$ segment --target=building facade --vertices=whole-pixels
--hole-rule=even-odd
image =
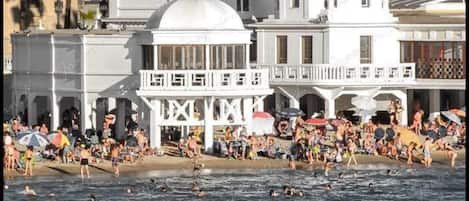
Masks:
[[[152,147],[160,147],[162,134],[169,127],[179,127],[185,135],[194,127],[203,128],[205,148],[210,152],[215,127],[243,125],[248,133],[253,111],[271,112],[288,107],[301,108],[309,117],[315,112],[324,111],[327,118],[334,118],[338,111],[350,109],[352,96],[371,96],[378,102],[376,110],[385,110],[390,100],[399,99],[404,110],[399,122],[404,125],[412,122],[413,109],[423,109],[426,114],[463,106],[465,89],[466,47],[464,18],[460,11],[464,11],[464,2],[431,1],[420,3],[380,0],[328,0],[324,1],[304,0],[275,1],[271,0],[141,0],[138,5],[129,0],[109,1],[109,16],[100,20],[107,25],[107,29],[89,30],[70,30],[21,32],[12,34],[13,75],[12,100],[15,114],[22,113],[31,124],[46,122],[52,127],[78,125],[84,131],[89,128],[102,129],[105,113],[116,114],[116,138],[124,138],[127,124],[134,121],[147,130]]]

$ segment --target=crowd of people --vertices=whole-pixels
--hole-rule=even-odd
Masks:
[[[157,150],[149,148],[149,142],[145,134],[143,129],[133,129],[127,130],[128,134],[126,138],[122,140],[116,140],[109,126],[109,122],[105,120],[103,124],[103,129],[99,132],[87,132],[83,134],[80,132],[76,124],[72,124],[71,128],[67,127],[59,127],[53,132],[49,132],[49,128],[44,124],[28,127],[19,116],[4,123],[4,152],[5,150],[4,167],[7,171],[14,170],[22,170],[25,176],[33,176],[33,165],[39,161],[49,161],[67,164],[80,164],[82,179],[86,173],[88,178],[90,177],[89,166],[93,164],[97,165],[106,160],[110,161],[114,170],[115,175],[119,177],[119,163],[123,163],[134,164],[137,160],[141,160],[146,155],[155,155],[159,154]],[[64,143],[58,144],[50,143],[39,151],[34,151],[34,147],[28,145],[25,150],[20,151],[15,144],[18,134],[29,131],[38,132],[46,137],[53,134],[58,135],[64,135],[67,139]]]
[[[213,153],[219,156],[232,160],[258,159],[260,157],[275,159],[288,159],[290,168],[295,169],[298,160],[312,165],[315,161],[323,163],[326,176],[333,164],[345,162],[348,167],[359,163],[355,154],[365,154],[388,157],[395,160],[405,159],[409,165],[420,160],[426,167],[430,167],[432,162],[432,150],[441,150],[447,153],[451,167],[455,167],[456,150],[464,146],[465,142],[465,123],[457,124],[440,116],[429,121],[423,121],[424,112],[420,109],[416,110],[412,124],[408,129],[413,130],[417,135],[425,138],[424,143],[417,140],[404,142],[398,120],[403,109],[398,101],[392,101],[389,107],[389,115],[390,123],[386,124],[372,120],[362,123],[353,122],[339,114],[334,122],[329,122],[328,127],[324,125],[309,126],[300,116],[294,120],[287,118],[281,118],[274,126],[276,134],[263,135],[249,134],[239,128],[226,127],[221,135],[217,136],[214,142]],[[9,121],[4,123],[4,147],[5,153],[4,166],[7,170],[22,169],[25,175],[33,176],[33,167],[36,161],[49,160],[64,163],[80,163],[82,178],[85,174],[89,177],[89,165],[98,164],[105,160],[110,160],[116,177],[120,175],[119,163],[127,163],[132,164],[146,155],[162,155],[163,152],[149,147],[149,141],[145,134],[143,129],[127,129],[127,138],[117,141],[111,127],[113,121],[105,117],[102,130],[82,134],[72,118],[70,126],[58,128],[55,132],[65,135],[70,140],[60,145],[49,144],[42,152],[35,152],[32,146],[20,152],[15,144],[15,137],[17,133],[33,130],[41,133],[46,136],[50,134],[50,129],[45,124],[35,125],[30,128],[18,116]],[[177,147],[180,157],[197,158],[202,157],[202,145],[203,133],[201,127],[194,127],[190,135],[185,138],[180,138]],[[289,133],[292,141],[286,147],[279,137]],[[169,140],[175,140],[174,135],[169,135]]]

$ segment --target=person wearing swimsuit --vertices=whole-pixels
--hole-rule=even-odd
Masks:
[[[430,138],[428,136],[425,140],[424,145],[424,163],[426,168],[427,166],[427,168],[431,166],[431,160],[432,162],[431,153],[431,147],[430,149],[431,143],[432,143]]]
[[[113,167],[115,172],[114,172],[116,177],[119,177],[119,167],[118,169],[119,155],[120,150],[119,146],[114,146],[111,152],[111,156],[112,166]]]
[[[32,176],[32,159],[33,151],[33,147],[29,146],[26,151],[25,154],[25,162],[26,160],[25,167],[25,173],[23,175],[25,176],[30,175],[28,176]]]
[[[80,152],[80,161],[81,169],[80,167],[81,176],[82,180],[84,177],[83,170],[86,169],[87,177],[90,178],[89,167],[88,168],[90,153],[84,144],[81,145],[82,150]]]

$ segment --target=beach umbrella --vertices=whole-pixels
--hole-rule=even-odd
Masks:
[[[53,132],[47,136],[47,139],[53,144],[57,147],[61,147],[66,144],[70,145],[70,141],[69,138],[65,134],[57,132]]]
[[[39,132],[38,131],[34,131],[34,132],[22,136],[22,137],[18,139],[18,143],[22,145],[27,146],[40,147],[45,146],[49,144],[49,142],[45,136]]]
[[[325,126],[327,124],[327,120],[326,119],[314,118],[310,118],[312,119],[308,119],[303,123],[315,126]]]
[[[19,139],[26,135],[33,134],[31,133],[37,132],[39,131],[27,130],[25,131],[21,131],[16,133],[16,139]]]
[[[456,124],[461,125],[461,121],[459,117],[455,114],[449,111],[443,111],[442,110],[441,115],[445,117],[449,120],[455,122]]]
[[[465,111],[458,109],[453,109],[449,110],[449,111],[456,115],[460,117],[465,117],[466,116]]]
[[[303,116],[305,115],[303,111],[299,109],[295,108],[287,108],[279,112],[277,112],[278,115],[285,118],[289,118],[294,117]]]
[[[253,112],[253,118],[259,118],[264,119],[273,118],[271,114],[266,112]]]
[[[353,105],[357,108],[361,110],[374,110],[377,106],[377,102],[372,97],[366,96],[355,96],[354,98],[353,96],[351,101]]]

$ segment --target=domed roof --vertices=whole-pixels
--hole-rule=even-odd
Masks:
[[[245,29],[241,19],[235,10],[225,3],[218,0],[176,0],[169,3],[154,12],[147,22],[146,27],[148,29],[179,30],[229,30],[238,29],[236,30]]]

